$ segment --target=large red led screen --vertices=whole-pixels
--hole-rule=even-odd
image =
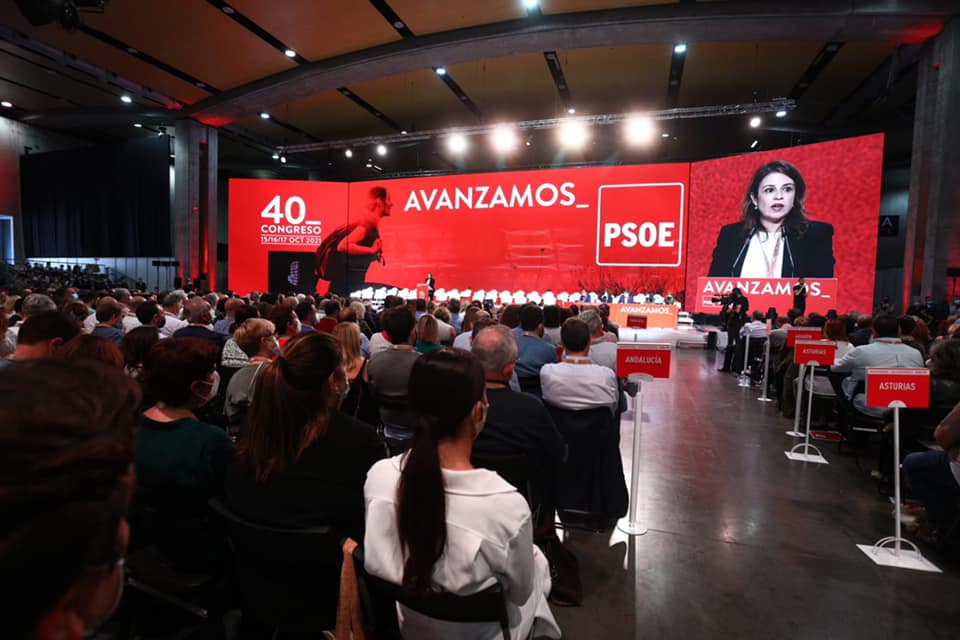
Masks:
[[[413,288],[431,271],[438,286],[446,289],[609,292],[657,290],[679,292],[683,287],[689,164],[671,164],[476,174],[362,182],[349,184],[247,180],[230,180],[230,245],[229,286],[236,291],[267,288],[348,292],[379,285]]]
[[[870,310],[873,301],[882,165],[883,136],[879,134],[692,163],[686,295],[686,309],[710,310],[710,297],[728,292],[734,286],[740,286],[751,301],[751,308],[774,306],[783,314],[792,303],[792,286],[803,276],[809,285],[807,311],[835,308],[841,313],[851,309]]]
[[[711,300],[737,286],[745,289],[753,308],[776,306],[782,314],[792,303],[791,287],[802,276],[809,286],[807,311],[870,309],[873,294],[883,137],[875,135],[692,163],[505,172],[341,183],[264,180],[230,180],[228,287],[243,294],[251,290],[352,292],[370,286],[412,288],[432,272],[437,288],[533,292],[681,293],[686,310],[715,310]]]

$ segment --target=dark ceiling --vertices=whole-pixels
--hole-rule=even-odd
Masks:
[[[733,1],[541,0],[539,7],[528,11],[521,0],[454,2],[447,0],[109,0],[102,12],[82,12],[82,26],[68,31],[55,24],[33,27],[10,0],[0,6],[0,98],[15,105],[2,114],[96,141],[152,135],[186,117],[220,127],[220,170],[235,176],[256,171],[287,177],[358,178],[376,173],[365,166],[369,157],[385,173],[513,168],[578,163],[685,160],[746,151],[755,139],[759,149],[875,131],[888,132],[887,164],[907,163],[909,155],[917,65],[922,44],[960,10],[956,1],[829,0]],[[660,121],[661,136],[645,149],[626,149],[616,126],[594,127],[591,144],[577,153],[559,153],[552,131],[537,131],[515,154],[500,158],[476,141],[470,154],[457,158],[436,140],[392,145],[386,157],[376,158],[371,147],[358,148],[350,160],[339,149],[290,154],[285,166],[272,158],[275,148],[411,131],[560,117],[573,107],[579,116],[749,103],[783,97],[797,101],[786,119],[765,116],[763,126],[752,131],[742,116]],[[677,42],[689,43],[685,54],[673,53]],[[433,70],[442,64],[448,72],[442,77]],[[121,104],[121,95],[132,96],[133,104]]]

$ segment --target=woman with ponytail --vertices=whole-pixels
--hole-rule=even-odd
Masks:
[[[329,334],[311,333],[290,341],[276,360],[263,366],[255,380],[252,400],[237,448],[237,455],[226,476],[226,506],[251,521],[282,527],[333,526],[340,534],[360,541],[363,535],[363,485],[370,466],[386,455],[384,446],[372,427],[337,411],[337,405],[349,390],[340,344]]]
[[[512,638],[527,638],[533,629],[535,636],[561,637],[546,600],[551,586],[547,561],[533,544],[531,516],[527,503],[514,487],[490,470],[472,468],[470,459],[473,441],[483,428],[487,412],[483,369],[478,359],[469,352],[444,347],[421,356],[414,365],[410,376],[409,399],[418,419],[412,447],[407,453],[377,463],[370,471],[365,487],[367,536],[364,541],[365,568],[370,573],[415,593],[444,590],[461,596],[479,592],[499,582],[505,591]],[[399,606],[399,615],[403,637],[493,639],[501,636],[498,623],[452,623],[431,619]]]

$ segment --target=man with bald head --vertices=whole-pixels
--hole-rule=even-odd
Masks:
[[[195,297],[188,300],[184,306],[185,317],[188,323],[185,327],[179,329],[173,334],[173,338],[185,338],[190,337],[208,340],[215,343],[221,350],[229,336],[213,331],[210,327],[212,319],[212,310],[210,304],[202,298]]]
[[[563,456],[563,441],[543,403],[534,395],[511,390],[509,385],[518,357],[517,341],[511,329],[504,325],[492,325],[481,329],[473,340],[472,351],[484,367],[486,393],[489,404],[486,424],[473,443],[473,455],[482,458],[511,456],[523,454],[531,466],[531,477],[534,481],[535,502],[553,504],[552,498],[560,463]]]
[[[472,332],[466,331],[455,337],[453,344],[454,347],[469,351],[471,350]],[[487,311],[481,310],[477,312],[474,325],[482,319],[489,319],[492,317]]]

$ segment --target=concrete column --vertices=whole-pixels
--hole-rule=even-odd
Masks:
[[[930,295],[937,301],[942,301],[950,294],[947,268],[960,268],[960,148],[960,123],[956,116],[960,111],[960,19],[954,18],[940,34],[926,44],[919,66],[911,171],[904,268],[904,309],[915,298]]]
[[[215,288],[216,278],[217,214],[217,175],[218,139],[216,130],[191,120],[183,120],[176,125],[173,230],[175,254],[180,265],[176,273],[180,278],[194,280],[202,275],[206,276],[207,288]]]

